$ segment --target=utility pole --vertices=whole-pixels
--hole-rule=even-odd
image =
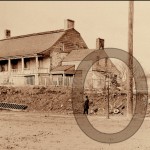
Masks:
[[[133,113],[133,28],[134,12],[134,1],[130,0],[132,1],[129,1],[129,11],[128,26],[128,50],[129,54],[128,61],[129,65],[128,78],[128,90],[127,105],[127,115],[128,117],[132,117]]]
[[[104,72],[106,73],[105,76],[105,90],[106,94],[105,92],[107,99],[106,97],[107,101],[107,106],[106,104],[107,109],[106,107],[107,113],[107,117],[105,118],[109,119],[110,118],[109,114],[109,110],[110,96],[110,81],[111,83],[110,78],[110,73],[108,72]]]
[[[108,84],[107,88],[108,92],[107,94],[108,94],[107,100],[108,104],[107,102],[107,110],[108,108],[107,112],[108,110],[107,115],[107,119],[109,119],[109,93],[110,95],[109,88],[110,88],[109,85],[109,79],[110,79],[108,75]]]

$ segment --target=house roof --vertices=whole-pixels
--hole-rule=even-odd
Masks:
[[[69,69],[73,70],[75,66],[73,65],[62,65],[64,66],[59,66],[53,69],[52,71],[65,71]]]
[[[64,62],[80,61],[81,61],[92,52],[96,50],[94,49],[81,49],[79,50],[75,50],[71,51],[63,61]],[[109,67],[110,71],[115,72],[116,70],[119,74],[120,72],[117,67],[117,65],[116,67],[110,59],[108,59],[111,64],[111,68],[110,69]],[[102,63],[99,65],[100,69],[99,71],[104,71],[105,70],[104,66],[106,65]],[[96,70],[98,69],[94,67],[93,67],[93,70],[97,69]]]
[[[18,56],[31,55],[39,53],[48,49],[56,43],[62,36],[62,35],[67,31],[62,29],[60,30],[51,31],[45,32],[37,33],[25,35],[17,36],[6,39],[4,39],[0,40],[0,57]]]
[[[74,74],[75,70],[75,65],[62,65],[64,66],[59,66],[55,68],[50,72],[53,74],[57,74],[61,73],[70,74]]]
[[[74,61],[80,61],[84,59],[87,55],[94,51],[94,49],[78,49],[80,50],[75,50],[71,51],[63,61],[63,62]]]

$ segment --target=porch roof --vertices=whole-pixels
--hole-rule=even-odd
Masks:
[[[75,72],[75,65],[62,65],[64,66],[59,66],[55,68],[50,72],[53,74],[64,74],[62,73],[67,74],[74,74]]]

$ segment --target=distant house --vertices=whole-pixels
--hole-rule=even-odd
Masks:
[[[120,72],[115,66],[110,59],[102,59],[98,61],[93,65],[92,66],[88,72],[85,82],[84,87],[89,89],[89,88],[93,89],[93,88],[97,89],[98,88],[104,88],[106,80],[106,74],[108,74],[110,75],[109,78],[115,77],[116,75],[118,83],[119,82],[121,82],[120,79]],[[73,74],[73,70],[76,70],[79,65],[84,58],[94,51],[100,49],[79,49],[81,50],[76,50],[72,51],[66,56],[62,62],[62,66],[69,66],[70,64],[70,67],[68,71],[72,71],[72,75]],[[90,62],[86,62],[89,63],[90,66]],[[53,72],[52,73],[53,75]]]
[[[11,33],[10,30],[6,30],[5,34],[6,38],[1,40],[0,41],[0,85],[14,85],[18,86],[23,85],[44,85],[67,86],[72,86],[73,78],[76,70],[81,61],[89,54],[95,50],[93,49],[89,49],[81,36],[79,32],[74,29],[74,20],[65,20],[65,25],[64,29],[39,33],[11,37]],[[110,60],[111,59],[103,59],[94,64],[89,71],[87,75],[85,84],[85,88],[99,88],[99,87],[103,88],[105,85],[105,78],[106,68],[111,71],[111,75],[118,77],[120,73]],[[98,38],[96,42],[96,50],[104,49],[104,40],[99,38]]]

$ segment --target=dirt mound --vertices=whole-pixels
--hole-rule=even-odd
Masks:
[[[5,102],[21,104],[27,105],[29,111],[54,111],[61,112],[70,111],[72,110],[71,97],[71,89],[67,88],[55,87],[41,87],[37,86],[33,87],[9,87],[1,86],[0,89],[0,102]]]
[[[71,88],[63,87],[45,87],[41,86],[27,87],[12,87],[0,86],[0,102],[4,102],[20,104],[26,105],[28,106],[27,110],[30,111],[44,111],[48,112],[49,111],[62,114],[65,113],[73,113],[72,109]],[[108,102],[107,95],[104,95],[95,91],[85,91],[84,95],[88,95],[90,102],[90,108],[89,112],[92,114],[105,115],[107,114],[107,106]],[[111,94],[109,102],[110,106],[109,112],[114,115],[114,111],[117,112],[119,111],[119,114],[125,115],[126,113],[126,109],[127,99],[125,95],[120,95],[116,96],[112,95]],[[79,106],[80,108],[80,112],[81,114],[83,110],[83,104],[78,104],[77,107]]]
[[[21,104],[29,106],[28,107],[27,111],[53,111],[59,113],[72,113],[72,107],[71,92],[71,88],[61,87],[45,87],[41,86],[27,87],[11,87],[1,86],[0,89],[0,102],[4,102]],[[100,114],[106,114],[107,112],[107,100],[106,96],[105,96],[100,93],[85,91],[85,94],[83,95],[88,95],[90,100],[90,108],[89,112],[92,112],[92,110],[97,110],[97,113]],[[80,112],[81,114],[83,110],[82,109],[83,104],[77,104],[77,107],[80,107]],[[110,100],[110,106],[113,106],[115,101],[116,100]]]

